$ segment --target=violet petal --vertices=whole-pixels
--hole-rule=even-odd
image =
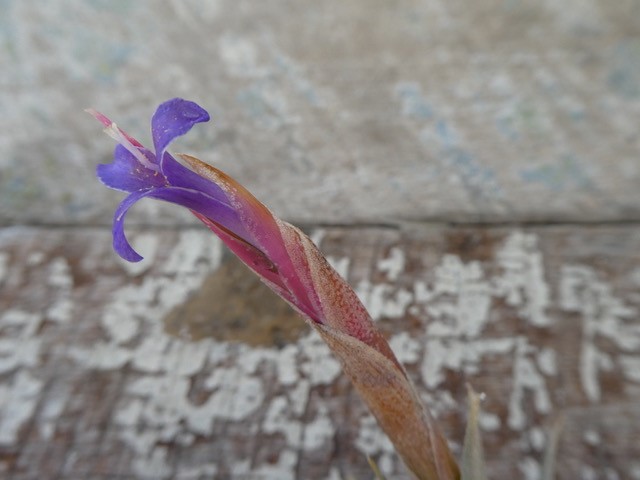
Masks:
[[[224,203],[229,203],[226,193],[215,183],[199,175],[183,165],[172,156],[165,152],[163,166],[163,172],[168,182],[172,186],[186,188],[203,192],[219,200]]]
[[[154,146],[157,158],[160,159],[162,164],[164,160],[163,155],[168,145],[177,137],[183,135],[189,131],[196,123],[208,121],[210,118],[208,113],[201,107],[194,102],[189,101],[179,98],[175,98],[165,102],[160,105],[154,114],[151,121],[151,127]]]
[[[126,148],[121,145],[116,145],[114,152],[114,161],[109,164],[102,164],[97,166],[96,171],[98,177],[101,182],[110,188],[131,193],[132,192],[155,187],[161,187],[166,183],[164,177],[159,173],[144,167]],[[153,161],[153,153],[143,150],[142,152],[147,156],[151,156],[151,161]]]
[[[138,262],[143,258],[133,249],[127,240],[124,231],[124,222],[126,214],[131,207],[139,200],[146,197],[155,198],[186,207],[216,221],[219,224],[240,237],[246,238],[247,233],[235,210],[230,205],[199,191],[176,187],[162,187],[136,191],[132,193],[124,199],[115,211],[112,231],[113,235],[113,248],[123,259],[133,262]]]

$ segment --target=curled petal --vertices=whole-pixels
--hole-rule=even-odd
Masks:
[[[114,161],[111,163],[98,165],[96,169],[97,175],[101,182],[107,186],[114,189],[127,192],[132,192],[154,187],[160,187],[164,185],[165,181],[164,177],[157,172],[149,169],[143,166],[134,155],[121,145],[117,145],[114,151]],[[151,152],[146,151],[141,153],[152,156]]]
[[[163,187],[133,192],[123,200],[116,210],[113,225],[113,246],[117,253],[126,260],[133,262],[137,262],[143,259],[129,244],[124,233],[124,221],[127,212],[136,202],[145,197],[154,198],[183,206],[208,218],[215,218],[217,223],[234,234],[240,237],[246,234],[244,227],[233,208],[229,205],[198,191],[175,187]]]
[[[123,200],[115,211],[112,230],[113,240],[113,249],[124,259],[131,262],[140,262],[143,258],[132,247],[125,236],[124,229],[124,218],[128,210],[139,200],[147,195],[151,191],[138,191],[132,193]]]
[[[153,116],[151,122],[152,137],[157,158],[159,159],[161,164],[164,162],[164,154],[167,147],[174,139],[186,133],[197,123],[209,121],[210,117],[208,113],[196,103],[179,98],[175,98],[160,105]]]

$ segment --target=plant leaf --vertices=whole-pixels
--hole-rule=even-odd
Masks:
[[[393,442],[398,452],[410,470],[421,480],[458,480],[460,476],[459,470],[446,441],[428,410],[423,405],[411,383],[392,361],[379,351],[357,339],[325,325],[311,324],[341,361],[343,369],[377,420],[379,424]]]
[[[466,429],[463,449],[462,464],[462,480],[487,480],[483,449],[478,421],[480,410],[480,396],[474,391],[470,385],[467,385],[469,406],[467,427]]]
[[[564,417],[562,415],[556,419],[551,428],[548,437],[548,442],[544,458],[541,480],[553,480],[555,476],[555,467],[559,442],[560,437],[564,426]]]

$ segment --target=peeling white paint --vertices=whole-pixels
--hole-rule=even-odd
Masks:
[[[299,381],[299,375],[297,369],[297,357],[299,353],[297,346],[293,344],[289,344],[282,349],[277,357],[276,361],[279,383],[286,386],[294,385],[295,383]]]
[[[262,427],[263,431],[268,434],[279,433],[283,434],[288,445],[293,446],[297,446],[300,442],[302,435],[303,427],[300,422],[290,418],[289,409],[289,403],[285,397],[276,397],[271,401],[263,422]]]
[[[374,320],[377,320],[384,317],[391,318],[401,318],[406,312],[408,307],[413,300],[413,294],[404,289],[398,289],[386,283],[376,284],[372,284],[367,280],[359,283],[355,290],[359,298],[363,303]]]
[[[187,230],[181,233],[177,244],[172,248],[169,256],[162,266],[161,271],[166,274],[171,275],[183,275],[182,282],[190,280],[190,284],[197,285],[201,283],[203,275],[207,274],[213,269],[217,268],[220,262],[222,253],[222,243],[214,236],[207,233],[194,230]],[[177,285],[171,284],[171,290],[175,289]]]
[[[39,400],[42,389],[44,385],[42,381],[34,377],[25,370],[20,370],[13,378],[10,382],[0,384],[0,445],[11,445],[16,443],[18,434],[20,429],[26,422],[32,418],[34,411]]]
[[[278,457],[278,462],[275,464],[262,465],[257,468],[252,470],[251,474],[257,478],[291,480],[295,479],[295,467],[298,459],[298,455],[296,452],[289,449],[284,449]]]
[[[427,328],[428,337],[460,336],[475,337],[481,332],[489,320],[489,309],[491,304],[490,287],[478,262],[472,262],[465,264],[455,255],[445,255],[435,271],[434,285],[430,292],[420,287],[421,291],[419,295],[423,298],[431,298],[425,310],[433,320]]]
[[[539,327],[550,326],[551,319],[546,312],[549,306],[549,288],[544,277],[544,267],[541,253],[537,246],[537,236],[520,232],[516,232],[509,235],[501,248],[497,252],[496,261],[502,269],[502,274],[494,280],[495,292],[497,296],[504,297],[508,304],[519,308],[519,313],[533,325]]]
[[[548,413],[551,409],[551,402],[544,377],[537,369],[531,356],[536,350],[523,338],[507,338],[505,339],[482,339],[471,341],[464,341],[452,339],[436,339],[428,340],[425,349],[425,354],[421,368],[422,378],[427,388],[434,389],[445,380],[445,369],[456,371],[462,371],[470,375],[477,373],[481,358],[488,355],[513,356],[509,361],[513,363],[512,380],[512,390],[509,400],[508,426],[516,431],[525,428],[527,417],[522,406],[526,394],[530,392],[533,396],[534,404],[538,413]]]
[[[549,376],[553,376],[558,374],[557,359],[555,350],[548,348],[543,347],[539,352],[537,358],[537,363],[539,367],[541,372]]]
[[[396,458],[395,454],[387,452],[380,454],[377,464],[380,470],[383,475],[387,476],[393,472],[395,465],[394,458]]]
[[[480,359],[486,355],[504,355],[514,350],[516,340],[511,338],[497,339],[482,339],[471,341],[452,339],[443,339],[435,338],[427,341],[425,348],[425,353],[421,367],[422,380],[428,388],[434,389],[445,380],[445,370],[463,371],[469,374],[478,373]]]
[[[502,423],[499,416],[495,414],[481,410],[478,422],[482,430],[488,432],[492,432],[501,429]]]
[[[529,430],[529,435],[530,443],[533,449],[540,451],[544,449],[546,441],[546,437],[542,429],[538,427],[534,427]]]
[[[327,480],[342,480],[343,478],[340,472],[337,468],[335,468],[335,467],[331,469],[327,478]]]
[[[626,378],[631,381],[638,383],[640,383],[640,353],[634,356],[630,355],[621,355],[619,358],[620,365]]]
[[[311,423],[303,424],[301,418],[305,411],[312,386],[332,384],[341,373],[340,364],[314,331],[282,349],[252,348],[245,345],[229,346],[208,338],[194,343],[171,337],[164,332],[161,320],[173,307],[186,300],[190,292],[198,288],[220,259],[220,244],[205,233],[185,232],[166,260],[140,282],[123,286],[114,293],[102,316],[106,339],[95,343],[90,349],[71,348],[66,354],[87,367],[110,370],[129,363],[136,374],[127,383],[114,415],[122,440],[132,449],[136,471],[154,471],[162,479],[170,471],[164,450],[158,446],[164,441],[179,441],[189,446],[197,434],[210,435],[217,421],[241,422],[262,411],[250,428],[262,427],[263,431],[282,434],[292,452],[315,447],[331,439],[334,428],[326,412],[320,411]],[[291,474],[289,450],[280,454],[277,465],[253,465],[245,467],[252,475],[262,473],[285,478]],[[204,380],[202,386],[209,394],[205,401],[196,405],[189,400],[191,375],[207,370],[211,372]],[[271,387],[264,384],[257,372],[258,368],[272,369],[277,375],[277,384],[288,388],[285,394],[267,399],[267,392]],[[204,466],[192,465],[192,472],[200,471]],[[233,471],[243,470],[237,464]]]
[[[385,273],[390,282],[396,281],[404,269],[405,267],[405,258],[404,251],[399,248],[395,247],[390,250],[389,257],[379,260],[377,266],[379,270]]]
[[[389,339],[389,343],[393,351],[400,362],[404,364],[411,364],[419,361],[421,352],[421,346],[419,342],[411,337],[407,332],[402,332],[393,336]]]
[[[371,415],[367,415],[360,420],[360,426],[355,444],[357,447],[363,454],[371,456],[381,453],[387,453],[394,452],[394,447],[386,435],[379,428],[375,420]]]
[[[212,414],[217,417],[238,421],[246,418],[253,413],[263,402],[265,395],[263,385],[259,379],[246,376],[241,368],[231,368],[227,369],[217,368],[205,383],[206,387],[215,391],[207,403],[207,408],[213,410]]]
[[[56,288],[70,289],[73,285],[73,280],[70,271],[70,267],[66,259],[62,257],[58,257],[51,260],[47,267],[48,272],[47,277],[49,285]]]
[[[176,473],[175,480],[199,480],[203,478],[215,478],[218,472],[218,468],[217,465],[208,463],[209,464],[205,464],[196,466],[189,466]],[[177,3],[182,3],[180,2],[174,2]]]
[[[68,400],[69,392],[65,389],[58,389],[55,390],[55,394],[47,396],[47,401],[43,403],[41,410],[38,414],[39,418],[38,426],[40,434],[44,440],[51,440],[55,430],[55,425],[63,411]]]
[[[2,374],[10,372],[15,369],[33,367],[37,366],[41,349],[42,339],[37,336],[36,333],[42,322],[42,318],[40,314],[35,314],[19,310],[12,309],[7,311],[0,315],[0,328],[11,328],[13,335],[5,337],[0,337],[0,373]]]
[[[419,391],[419,394],[424,404],[428,405],[436,420],[440,414],[450,411],[459,407],[458,403],[453,397],[450,392],[444,389],[438,389],[434,391]],[[455,441],[453,439],[449,439],[450,445],[455,445]]]
[[[311,382],[306,379],[302,379],[297,382],[294,388],[288,391],[289,408],[291,409],[292,413],[299,417],[302,416],[306,408],[309,398],[311,386]]]
[[[315,419],[305,425],[302,444],[303,449],[310,451],[322,447],[326,442],[330,442],[335,433],[335,428],[328,415],[327,408],[323,406],[320,409]]]
[[[635,379],[634,370],[628,367],[634,364],[634,358],[640,358],[640,325],[636,320],[637,312],[614,295],[610,286],[599,279],[597,273],[589,267],[576,265],[562,267],[560,283],[560,307],[566,311],[579,313],[582,326],[582,341],[580,363],[580,376],[583,388],[589,400],[596,403],[601,397],[599,370],[609,370],[615,367],[616,361],[611,355],[600,350],[595,342],[599,338],[603,338],[617,346],[621,351],[628,354],[621,359],[623,373],[631,380]]]
[[[215,370],[206,381],[212,394],[203,405],[193,405],[188,398],[190,383],[189,376],[203,369],[205,363],[218,352],[224,356],[225,350],[212,348],[212,342],[186,342],[168,336],[163,330],[162,319],[177,305],[185,301],[188,295],[201,284],[211,269],[218,266],[221,254],[221,244],[213,236],[187,231],[182,233],[167,259],[158,268],[161,272],[145,277],[139,285],[128,284],[114,292],[111,302],[105,306],[101,320],[107,336],[106,340],[96,343],[89,349],[73,348],[66,353],[87,367],[109,370],[119,368],[128,362],[142,376],[131,380],[125,387],[126,394],[119,400],[121,404],[114,413],[114,419],[121,426],[118,433],[134,454],[133,464],[137,472],[164,478],[171,472],[167,462],[165,448],[158,446],[162,441],[180,439],[188,444],[193,441],[192,433],[209,434],[216,418],[242,418],[254,411],[262,402],[264,392],[258,380],[232,368]],[[143,239],[147,249],[146,255],[153,254],[154,240]],[[128,270],[131,275],[139,274],[139,270]],[[141,430],[140,423],[149,426]],[[189,428],[185,433],[183,423]],[[207,468],[206,465],[192,468]]]
[[[145,458],[161,467],[163,456],[155,447],[161,438],[180,435],[180,422],[186,422],[191,432],[207,434],[217,419],[240,421],[257,412],[266,399],[264,387],[259,379],[252,376],[258,365],[272,364],[280,385],[296,385],[295,390],[273,398],[267,403],[261,429],[268,433],[281,433],[292,450],[317,448],[330,439],[334,428],[328,417],[320,412],[312,422],[303,425],[300,418],[305,409],[311,385],[331,384],[340,374],[340,366],[324,343],[313,332],[279,351],[239,347],[235,354],[209,340],[185,345],[180,340],[168,337],[157,327],[149,328],[153,313],[158,317],[180,301],[205,277],[196,268],[204,244],[194,237],[175,247],[170,257],[161,269],[168,276],[176,276],[184,285],[176,290],[175,279],[151,276],[139,285],[122,288],[117,295],[121,310],[112,305],[111,314],[107,311],[103,320],[113,348],[135,340],[144,327],[145,335],[136,348],[115,348],[117,363],[130,362],[141,372],[162,373],[162,377],[147,377],[131,382],[127,390],[132,395],[116,417],[123,426],[132,428],[141,421],[164,427],[156,436],[129,432],[126,437],[137,453],[141,467]],[[416,283],[412,292],[385,283],[374,285],[363,282],[359,286],[358,292],[374,318],[403,316],[413,301],[434,316],[421,370],[426,385],[434,388],[442,381],[445,369],[462,370],[472,375],[485,355],[512,355],[514,366],[514,391],[510,400],[509,423],[512,428],[522,428],[525,417],[520,406],[527,392],[531,392],[537,409],[544,412],[550,407],[542,373],[552,375],[556,370],[554,353],[546,350],[535,351],[520,338],[486,339],[479,336],[488,322],[492,295],[514,295],[502,289],[495,289],[493,279],[487,278],[478,262],[462,263],[458,257],[448,255],[436,270],[433,287],[424,282]],[[366,453],[379,455],[380,467],[389,472],[393,471],[394,448],[370,417],[360,430],[358,448]],[[212,393],[204,404],[196,406],[189,403],[186,376],[203,368],[206,360],[219,365],[231,355],[244,357],[240,367],[216,367],[203,386]],[[422,351],[421,343],[405,334],[398,334],[391,339],[391,344],[403,362],[414,363],[420,359]],[[404,267],[404,253],[397,248],[379,266],[389,279],[398,278]],[[483,428],[488,430],[501,428],[497,415],[483,414]],[[285,471],[277,469],[288,461],[281,457],[279,466],[253,466],[252,472],[278,470],[286,479]],[[344,276],[349,272],[349,259],[333,260]],[[525,289],[517,306],[523,307],[535,295]],[[122,322],[124,310],[129,313],[133,326]],[[112,360],[102,359],[104,368],[114,364]],[[517,270],[504,260],[503,269]]]
[[[26,264],[31,267],[36,266],[42,263],[45,259],[45,255],[43,252],[39,251],[34,251],[29,253],[27,257]]]
[[[319,247],[326,236],[326,230],[322,228],[317,228],[319,229],[315,229],[310,233],[309,237],[316,246]]]
[[[62,297],[63,298],[59,298],[47,309],[46,316],[49,320],[59,323],[65,323],[71,320],[73,312],[74,304],[70,299]]]
[[[120,407],[115,413],[114,420],[117,424],[128,427],[132,427],[139,423],[145,406],[144,402],[140,399],[134,398],[124,402],[126,404]]]
[[[518,338],[516,345],[516,353],[514,361],[513,380],[512,392],[509,403],[509,413],[508,424],[513,429],[521,429],[525,427],[527,416],[522,405],[526,390],[532,393],[535,407],[537,412],[542,413],[549,413],[551,410],[551,402],[544,378],[535,367],[534,363],[530,357],[535,351],[524,338]]]
[[[328,262],[336,271],[342,278],[347,278],[350,265],[350,260],[348,257],[336,258],[331,256],[327,256],[326,258]]]
[[[425,312],[429,319],[421,371],[424,384],[432,390],[444,382],[446,370],[461,371],[469,375],[477,373],[483,358],[491,356],[506,357],[505,361],[513,364],[509,402],[508,426],[515,430],[523,430],[528,422],[522,404],[530,394],[537,412],[546,414],[551,408],[551,398],[546,386],[545,375],[552,376],[558,374],[554,350],[531,345],[524,337],[490,338],[482,335],[490,321],[501,321],[490,314],[494,298],[502,299],[515,308],[521,317],[537,327],[549,326],[551,321],[547,313],[550,303],[549,288],[545,280],[542,256],[537,248],[537,236],[515,232],[508,236],[496,252],[497,273],[487,277],[479,262],[464,263],[456,255],[445,255],[434,271],[432,284],[419,279],[414,285],[414,295],[416,302],[411,313]],[[488,424],[488,428],[500,428],[500,418],[492,417]]]
[[[584,432],[583,437],[584,441],[588,444],[592,446],[600,445],[601,439],[600,435],[597,431],[589,429]]]
[[[78,363],[83,365],[87,368],[94,368],[104,370],[111,370],[123,367],[132,357],[131,351],[127,349],[117,347],[115,344],[103,343],[97,343],[90,351],[84,348],[80,348],[73,346],[66,349],[66,355]]]
[[[316,333],[313,332],[299,340],[300,347],[304,360],[300,365],[300,369],[310,381],[314,385],[332,384],[341,373],[341,367],[339,362],[333,355],[330,350]]]
[[[518,466],[523,475],[524,480],[539,480],[541,477],[541,466],[534,458],[530,457],[526,457],[518,462]]]
[[[136,262],[129,262],[119,257],[118,258],[119,263],[127,272],[130,276],[136,276],[148,270],[155,262],[156,255],[159,242],[157,231],[148,233],[144,233],[132,234],[130,240],[135,250],[139,252],[143,257],[143,260]]]
[[[219,343],[209,338],[193,343],[166,335],[161,320],[173,307],[185,301],[219,263],[221,245],[207,233],[185,232],[165,260],[157,259],[143,270],[127,270],[133,276],[150,272],[115,291],[102,316],[103,337],[89,347],[68,349],[66,356],[86,368],[109,370],[131,366],[113,417],[120,440],[129,446],[137,472],[153,472],[158,477],[194,478],[217,475],[216,466],[206,462],[174,472],[162,442],[175,442],[189,448],[199,434],[208,435],[223,422],[246,422],[252,430],[280,435],[287,447],[274,465],[238,461],[233,472],[292,479],[301,451],[321,448],[332,440],[336,428],[322,404],[316,412],[308,400],[313,387],[333,384],[341,374],[340,365],[314,331],[280,350]],[[493,302],[504,300],[522,320],[537,328],[549,327],[549,290],[535,236],[517,233],[510,235],[496,253],[499,268],[494,271],[477,262],[464,262],[455,255],[444,256],[437,267],[408,287],[393,286],[393,279],[404,278],[405,253],[396,247],[377,267],[389,281],[373,285],[362,281],[357,291],[375,318],[401,318],[408,312],[429,318],[425,335],[415,339],[405,332],[391,336],[390,343],[402,363],[419,363],[421,376],[429,391],[420,393],[436,414],[457,408],[451,393],[439,390],[449,370],[473,376],[481,371],[484,360],[499,361],[511,370],[503,382],[510,387],[506,419],[491,412],[481,413],[480,424],[485,432],[508,428],[521,432],[521,442],[541,451],[544,434],[531,425],[532,413],[546,415],[552,408],[546,377],[558,375],[558,351],[519,336],[487,336],[488,327],[500,331],[502,319],[492,315]],[[615,297],[611,288],[592,269],[579,265],[561,268],[560,304],[565,311],[575,312],[583,331],[582,365],[588,368],[580,376],[589,395],[599,391],[598,371],[620,367],[629,381],[640,382],[640,341],[634,309]],[[11,331],[23,339],[19,352],[9,351],[9,344],[0,339],[0,372],[36,364],[41,346],[36,331],[44,318],[63,323],[72,317],[74,306],[69,295],[74,282],[67,261],[56,259],[47,270],[52,273],[50,286],[61,291],[60,301],[43,310],[44,316],[14,310],[0,314],[0,325],[12,325]],[[356,445],[361,452],[376,455],[381,469],[389,475],[399,470],[392,445],[369,415],[361,421]],[[64,395],[59,404],[52,404],[40,431],[43,439],[52,436],[56,415],[66,402]],[[519,464],[526,478],[534,478],[541,467],[529,457]],[[600,337],[615,344],[619,351],[605,355],[596,348]],[[189,395],[196,377],[206,395],[195,404]],[[344,277],[350,272],[350,258],[332,259]],[[273,372],[267,386],[260,372]],[[17,432],[20,427],[1,426],[0,430]],[[11,387],[0,395],[16,396]],[[526,409],[532,403],[535,412]]]
[[[137,474],[159,479],[170,478],[171,470],[167,463],[167,448],[163,446],[156,446],[151,450],[150,454],[144,457],[136,457],[133,461],[133,466],[134,470]]]

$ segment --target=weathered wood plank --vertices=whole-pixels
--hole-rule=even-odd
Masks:
[[[136,266],[120,263],[110,249],[110,234],[102,229],[13,229],[0,230],[0,471],[3,478],[236,478],[372,478],[364,454],[372,455],[389,478],[408,478],[392,449],[350,387],[330,353],[283,304],[223,252],[219,243],[206,231],[140,230],[133,238],[148,260]],[[566,419],[558,457],[559,479],[640,479],[640,372],[640,258],[640,234],[636,228],[463,229],[439,228],[405,231],[373,229],[326,229],[312,233],[335,264],[356,288],[458,450],[464,427],[465,381],[486,394],[482,424],[492,478],[537,478],[545,442],[545,431],[559,414]]]
[[[203,9],[201,2],[88,2],[84,0],[50,1],[46,5],[10,0],[2,3],[0,62],[10,67],[2,70],[3,113],[0,117],[0,222],[106,223],[119,196],[98,187],[93,175],[94,164],[108,160],[111,143],[81,110],[91,105],[102,110],[141,139],[148,139],[148,121],[157,103],[178,95],[195,99],[212,112],[215,125],[201,126],[175,149],[194,153],[230,172],[273,207],[280,217],[306,223],[391,222],[399,219],[502,220],[611,220],[640,218],[639,185],[640,59],[637,1],[540,2],[522,1],[404,0],[388,2],[361,0],[313,2],[301,8],[298,1],[278,0],[264,2],[220,0]],[[130,221],[148,225],[192,220],[173,208],[156,217],[158,204],[147,204],[134,211]]]

